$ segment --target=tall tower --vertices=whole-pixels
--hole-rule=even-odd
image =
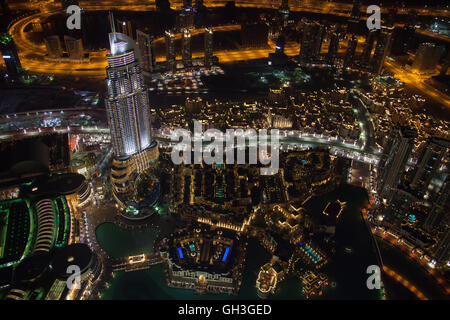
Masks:
[[[450,186],[450,178],[448,175],[443,184],[439,190],[433,198],[433,200],[431,203],[431,208],[425,220],[424,225],[424,229],[430,232],[432,231],[436,231],[444,221],[444,227],[449,214]]]
[[[165,31],[166,54],[166,58],[167,66],[168,70],[173,71],[175,70],[176,63],[175,46],[175,36],[173,32],[168,30],[169,31]]]
[[[349,41],[348,42],[347,50],[345,54],[344,61],[344,67],[352,67],[354,64],[355,55],[356,49],[358,42],[357,38],[353,35]]]
[[[333,32],[331,35],[330,40],[330,42],[327,55],[327,61],[330,65],[334,65],[336,58],[339,46],[339,36],[337,32]]]
[[[321,25],[317,23],[311,22],[302,22],[302,29],[303,33],[300,41],[301,43],[299,55],[300,62],[307,63],[317,58],[316,53],[317,55],[317,48],[320,47],[317,43],[317,39],[320,38],[320,42],[323,38],[321,37],[318,37],[321,32]]]
[[[378,75],[381,73],[384,63],[386,57],[390,51],[392,40],[392,32],[389,30],[382,30],[379,35],[374,54],[372,64],[374,74]]]
[[[204,59],[205,59],[204,63],[206,67],[210,67],[212,65],[213,53],[213,32],[212,28],[208,27],[205,28],[204,41],[204,47],[205,55]]]
[[[448,140],[437,138],[429,138],[424,144],[420,151],[417,165],[411,183],[411,187],[420,197],[434,201],[433,196],[442,186],[448,174],[449,168],[447,167],[449,159],[450,141]]]
[[[108,122],[110,130],[114,154],[113,164],[111,170],[111,179],[116,199],[121,200],[117,194],[130,192],[133,187],[131,180],[136,177],[136,173],[140,173],[147,169],[150,163],[157,158],[157,150],[156,143],[152,142],[150,112],[147,90],[143,82],[140,53],[136,43],[126,35],[115,31],[114,19],[111,14],[111,20],[112,31],[109,35],[109,39],[111,51],[107,56],[108,65],[106,71],[107,95],[105,101]],[[117,202],[123,205],[122,201]]]
[[[317,30],[317,34],[314,42],[313,49],[313,56],[315,60],[319,60],[320,58],[322,45],[324,38],[326,34],[325,26],[323,25],[318,25]]]
[[[140,30],[136,30],[136,36],[137,42],[140,52],[142,59],[142,66],[143,70],[149,72],[153,72],[155,68],[156,64],[153,45],[153,38],[148,34]]]
[[[189,29],[184,29],[182,35],[182,56],[184,67],[191,67],[192,65],[192,60],[191,41],[191,35]]]
[[[450,229],[447,225],[447,230],[442,234],[437,244],[433,254],[436,260],[439,264],[444,264],[448,263],[450,256]]]
[[[21,71],[22,68],[15,44],[13,40],[12,36],[7,33],[5,33],[0,36],[0,50],[6,66],[7,72],[10,75],[18,75]]]
[[[107,76],[107,91],[106,106],[111,133],[111,137],[115,155],[119,158],[126,158],[142,151],[149,146],[151,141],[150,128],[150,116],[147,91],[143,83],[140,62],[140,54],[134,41],[124,34],[114,32],[110,34],[110,41],[111,53],[107,55],[108,66],[106,70]]]
[[[361,58],[361,64],[364,66],[368,66],[370,61],[371,54],[376,37],[377,31],[377,30],[373,29],[375,30],[370,30],[367,36],[366,37],[366,41],[363,48],[363,52]]]
[[[407,127],[400,127],[398,126],[393,128],[389,134],[389,138],[385,147],[379,163],[379,171],[378,192],[383,196],[387,195],[391,189],[396,189],[404,171],[414,145],[415,139],[417,136],[417,131]]]

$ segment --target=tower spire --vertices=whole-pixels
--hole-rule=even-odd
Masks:
[[[113,33],[117,32],[116,31],[115,26],[115,21],[114,16],[112,11],[109,11],[109,20],[112,34]]]

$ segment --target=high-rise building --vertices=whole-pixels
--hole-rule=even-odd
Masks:
[[[119,203],[124,206],[117,194],[130,192],[133,187],[132,180],[140,173],[146,170],[157,157],[158,149],[152,140],[150,112],[147,90],[143,82],[140,51],[137,45],[131,38],[124,34],[116,32],[114,22],[111,26],[112,31],[109,35],[111,52],[107,56],[108,66],[106,70],[107,95],[105,101],[108,122],[110,130],[114,154],[114,158],[111,170],[111,178],[114,194]],[[110,21],[115,21],[112,17]]]
[[[368,66],[370,61],[372,51],[373,47],[376,38],[377,32],[377,30],[373,29],[375,30],[370,30],[366,37],[366,41],[363,48],[363,52],[361,58],[361,62],[362,66]]]
[[[143,70],[149,72],[153,72],[155,68],[156,63],[153,44],[153,38],[148,34],[140,30],[136,30],[136,36],[137,42],[140,52],[142,59],[142,63],[141,63]]]
[[[70,60],[81,61],[82,61],[84,57],[84,53],[82,41],[81,39],[76,39],[66,35],[64,37],[64,41],[67,52]]]
[[[396,126],[390,131],[388,139],[383,151],[378,167],[378,173],[379,177],[378,186],[378,192],[383,196],[387,195],[391,189],[396,189],[404,172],[414,146],[415,139],[417,136],[417,131],[408,127],[400,126]]]
[[[0,38],[0,50],[2,54],[2,57],[5,63],[8,75],[18,75],[21,71],[22,68],[15,44],[13,40],[12,36],[7,33],[3,33]]]
[[[128,36],[129,38],[134,39],[132,26],[130,21],[126,19],[116,19],[116,24],[120,33],[122,33]]]
[[[447,230],[442,234],[437,244],[433,255],[436,261],[440,264],[447,264],[449,260],[450,256],[450,227],[447,226]]]
[[[337,32],[333,32],[330,37],[330,41],[327,56],[327,61],[330,65],[334,65],[337,56],[339,45],[339,36]]]
[[[449,168],[447,168],[447,163],[449,159],[450,141],[448,140],[437,138],[429,138],[424,144],[419,152],[418,162],[411,181],[411,187],[417,194],[419,196],[424,199],[434,201],[435,196],[444,183],[448,175]]]
[[[320,60],[320,59],[322,44],[326,34],[326,30],[324,25],[319,25],[317,29],[317,34],[314,42],[313,51],[313,56],[314,60]]]
[[[433,74],[436,70],[439,61],[445,50],[444,46],[438,46],[433,43],[422,43],[417,50],[414,61],[411,68],[414,73],[421,74]]]
[[[189,29],[184,29],[182,35],[182,56],[184,67],[191,67],[192,65],[192,60],[191,41],[191,35]]]
[[[318,58],[317,54],[320,54],[320,49],[322,41],[321,32],[322,34],[322,27],[319,23],[306,21],[302,23],[302,36],[300,42],[301,42],[299,56],[300,62],[304,63],[308,63]]]
[[[289,2],[288,0],[282,0],[278,11],[281,15],[283,22],[283,26],[286,27],[288,23],[288,18],[290,13]]]
[[[166,54],[167,69],[171,71],[174,71],[176,66],[175,43],[175,36],[173,32],[171,31],[165,31]]]
[[[358,42],[357,38],[353,35],[349,41],[348,40],[347,50],[344,57],[344,67],[352,67],[354,64],[355,55]]]
[[[176,19],[177,19],[176,25],[177,25],[178,30],[189,29],[193,28],[194,22],[194,14],[192,6],[192,1],[190,1],[191,5],[189,6],[183,6],[183,7],[179,12]]]
[[[374,54],[372,61],[372,69],[374,74],[378,75],[381,73],[384,63],[386,57],[390,51],[392,40],[392,30],[381,30],[376,46]]]
[[[275,53],[284,53],[285,43],[285,37],[283,35],[279,35],[276,41],[276,46]]]
[[[205,27],[204,40],[204,50],[205,54],[204,59],[204,63],[206,67],[210,67],[212,65],[213,53],[213,32],[212,28],[208,27],[206,29]]]
[[[449,211],[450,203],[449,205],[450,196],[450,178],[448,175],[444,182],[437,192],[436,192],[432,202],[430,202],[430,209],[424,223],[424,229],[430,232],[436,230],[440,225],[444,224],[444,227],[447,222],[450,210]]]
[[[59,36],[55,35],[54,36],[50,36],[46,38],[45,37],[45,41],[47,52],[48,58],[53,59],[59,59],[63,56],[63,51],[61,46],[61,42]]]
[[[111,53],[107,55],[108,65],[106,70],[107,74],[107,91],[106,106],[111,133],[111,138],[115,154],[119,158],[126,158],[142,151],[148,147],[151,143],[150,122],[150,116],[147,91],[143,83],[141,71],[139,51],[134,41],[124,34],[113,32],[110,36]]]

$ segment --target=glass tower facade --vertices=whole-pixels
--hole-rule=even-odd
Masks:
[[[106,70],[107,78],[107,97],[105,102],[113,147],[116,157],[120,159],[125,159],[146,149],[151,143],[151,126],[148,96],[147,90],[143,82],[139,51],[134,41],[124,34],[113,32],[110,36],[111,53],[107,55],[108,66]]]

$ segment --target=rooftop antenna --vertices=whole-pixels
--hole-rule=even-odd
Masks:
[[[110,42],[113,40],[111,44],[111,47],[116,41],[116,34],[115,21],[114,16],[112,11],[109,11],[109,19],[112,36],[112,39],[110,34]],[[112,50],[112,47],[111,48]]]
[[[115,21],[114,16],[112,11],[109,11],[109,20],[112,34],[113,33],[117,32],[116,31],[115,26]]]

